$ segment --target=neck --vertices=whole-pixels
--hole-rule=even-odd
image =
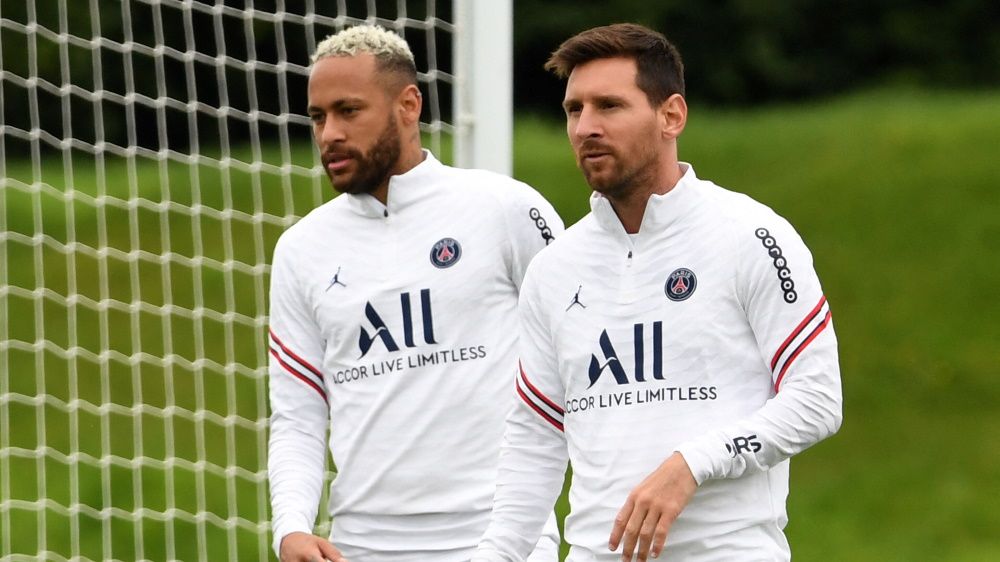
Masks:
[[[632,185],[616,192],[605,194],[628,235],[639,232],[646,207],[650,197],[655,194],[662,195],[667,193],[675,187],[683,175],[680,165],[675,161],[662,172],[651,178],[636,178],[636,182]]]
[[[370,194],[385,206],[387,203],[388,188],[391,177],[404,174],[423,162],[425,157],[420,142],[418,133],[415,137],[404,143],[402,149],[400,157],[391,173],[376,189]]]
[[[397,169],[393,175],[400,175],[405,173],[422,163],[425,157],[420,141],[419,132],[415,132],[408,139],[403,142],[401,155],[397,165]]]

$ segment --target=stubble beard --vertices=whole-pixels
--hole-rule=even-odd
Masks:
[[[652,153],[643,154],[635,164],[626,168],[626,164],[618,157],[617,153],[612,153],[613,161],[610,173],[598,174],[593,170],[581,164],[581,169],[587,182],[591,189],[613,200],[621,200],[626,198],[644,184],[654,180],[656,164],[656,155]]]
[[[331,174],[330,178],[335,190],[341,193],[354,194],[370,194],[387,181],[394,167],[398,164],[401,154],[401,142],[395,117],[390,116],[386,126],[370,149],[364,155],[360,151],[352,150],[347,151],[350,157],[355,160],[356,172],[350,179],[338,182]]]

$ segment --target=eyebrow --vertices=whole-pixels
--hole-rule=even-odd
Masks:
[[[562,106],[565,110],[566,109],[573,105],[579,105],[581,102],[576,98],[567,98],[562,102]]]
[[[336,100],[330,105],[334,109],[338,109],[349,104],[353,104],[366,105],[367,103],[364,99],[356,97],[349,97]],[[306,109],[306,113],[312,113],[321,112],[325,109],[319,106],[309,104]]]
[[[626,97],[615,95],[600,95],[593,97],[592,101],[596,103],[602,103],[611,102],[623,104],[627,103]],[[578,98],[568,98],[563,101],[562,106],[565,109],[574,105],[581,105],[583,102]]]
[[[626,98],[622,96],[614,95],[602,95],[595,97],[595,101],[599,103],[604,102],[612,102],[619,103],[623,104],[627,102]]]

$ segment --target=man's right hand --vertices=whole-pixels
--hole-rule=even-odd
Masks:
[[[294,532],[283,537],[280,546],[280,562],[349,562],[329,541],[314,535],[301,532]]]

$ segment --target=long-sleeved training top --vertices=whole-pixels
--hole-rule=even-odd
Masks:
[[[508,420],[493,519],[474,560],[523,560],[560,489],[567,459],[572,466],[571,507],[563,535],[571,547],[569,562],[619,560],[607,547],[614,519],[633,488],[675,451],[682,453],[700,487],[670,530],[662,558],[687,561],[786,560],[791,555],[784,535],[789,457],[837,431],[841,420],[841,390],[836,341],[828,305],[813,267],[812,257],[793,227],[765,205],[697,178],[692,167],[683,163],[684,176],[670,192],[649,198],[638,234],[627,234],[606,197],[592,195],[592,212],[537,256],[526,273],[520,300],[522,369],[515,389],[521,401]]]
[[[510,391],[516,372],[516,305],[523,274],[530,259],[564,229],[550,204],[528,186],[496,173],[447,167],[425,152],[425,160],[410,171],[390,179],[386,206],[369,195],[342,195],[311,212],[283,234],[275,248],[271,275],[269,384],[272,410],[268,459],[275,552],[284,536],[293,531],[312,532],[320,499],[327,442],[338,472],[330,487],[331,541],[352,561],[468,560],[487,524],[494,492],[504,419],[515,401]],[[558,538],[550,536],[548,546],[554,562]]]

